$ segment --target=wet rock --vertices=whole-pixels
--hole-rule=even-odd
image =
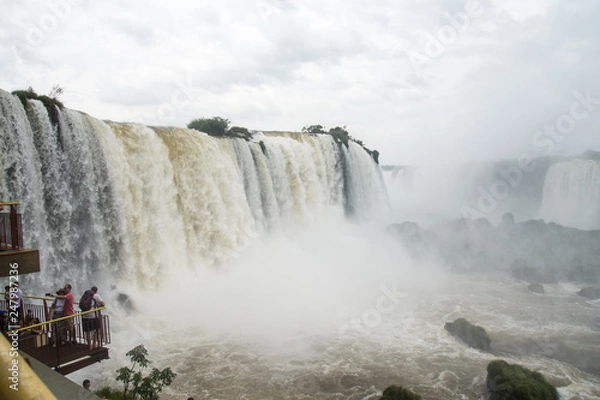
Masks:
[[[401,386],[392,385],[388,387],[383,391],[383,396],[378,400],[422,400],[421,396],[413,392],[412,391]]]
[[[531,292],[536,293],[544,294],[545,292],[543,285],[539,283],[531,283],[528,287],[528,288]]]
[[[454,322],[445,324],[445,329],[450,332],[453,336],[457,337],[469,346],[480,350],[489,351],[491,341],[484,328],[472,324],[463,318],[457,318]]]
[[[600,299],[600,288],[596,287],[586,287],[581,289],[578,293],[578,295],[592,300]]]
[[[488,373],[486,381],[487,386],[491,393],[489,400],[509,400],[513,399],[526,400],[558,400],[559,398],[556,388],[546,381],[542,374],[531,371],[519,365],[512,365],[502,360],[495,360],[488,364],[487,371]]]
[[[132,299],[126,294],[122,293],[117,293],[116,300],[117,303],[124,309],[129,313],[136,312],[136,308],[134,303]]]

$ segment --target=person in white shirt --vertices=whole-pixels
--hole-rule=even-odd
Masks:
[[[100,310],[85,314],[81,316],[82,320],[84,334],[87,342],[91,348],[96,347],[100,347],[102,338],[102,319]],[[90,289],[93,294],[93,299],[91,309],[94,309],[105,305],[104,301],[98,293],[98,288],[94,286]]]

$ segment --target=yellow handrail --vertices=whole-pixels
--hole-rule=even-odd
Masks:
[[[8,380],[5,380],[0,386],[0,398],[6,399],[25,400],[39,399],[50,400],[56,400],[55,396],[41,380],[25,360],[21,356],[18,351],[14,351],[6,337],[0,334],[0,369],[9,373]]]
[[[89,314],[98,311],[106,309],[106,306],[102,306],[97,308],[86,311],[79,312],[71,315],[61,317],[47,321],[36,324],[30,325],[8,332],[9,335],[36,328],[42,326],[76,317],[77,316]]]
[[[23,295],[22,298],[25,299],[25,298],[32,299],[47,300],[52,301],[55,299],[50,297],[31,296],[27,295]],[[1,296],[2,295],[6,294],[6,292],[0,292]]]

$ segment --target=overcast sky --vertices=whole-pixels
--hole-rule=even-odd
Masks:
[[[600,149],[600,3],[596,0],[510,0],[478,1],[434,0],[412,1],[386,0],[269,0],[171,1],[0,0],[0,89],[10,91],[31,86],[40,94],[47,94],[56,83],[65,89],[60,98],[66,106],[102,119],[184,127],[193,118],[219,116],[229,119],[232,124],[258,130],[300,130],[304,125],[345,126],[352,136],[363,141],[367,147],[379,150],[382,164],[403,164],[439,161],[459,161],[579,152],[588,148]]]

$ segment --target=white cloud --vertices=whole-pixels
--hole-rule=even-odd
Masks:
[[[138,1],[96,2],[81,0],[25,1],[8,5],[0,17],[0,88],[11,91],[29,86],[44,94],[57,82],[65,88],[63,103],[100,118],[184,126],[191,118],[219,115],[250,129],[277,129],[298,130],[305,124],[346,125],[352,135],[379,151],[383,163],[404,163],[518,156],[532,150],[531,137],[536,130],[568,110],[574,91],[590,90],[600,98],[596,74],[600,65],[598,30],[594,19],[600,8],[593,0],[576,2],[534,0],[501,2],[493,0],[402,2],[389,0],[374,2],[277,0],[202,2],[176,0],[156,3]],[[600,147],[595,127],[600,120],[600,106],[559,145],[557,151],[578,151],[588,146]],[[418,66],[406,53],[423,55]]]

